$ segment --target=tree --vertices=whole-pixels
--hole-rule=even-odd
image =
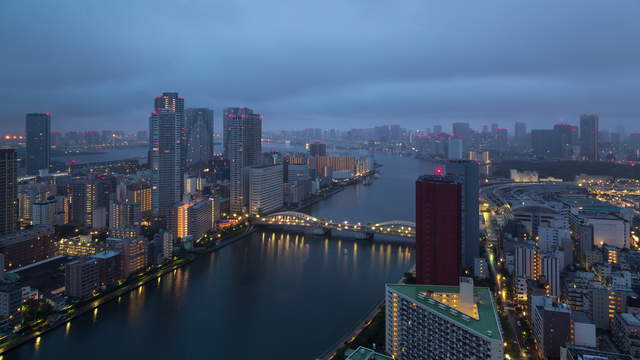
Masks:
[[[23,322],[28,323],[33,322],[39,320],[43,320],[53,313],[54,308],[49,302],[45,300],[35,299],[32,298],[25,301],[22,306],[21,309],[23,320]]]

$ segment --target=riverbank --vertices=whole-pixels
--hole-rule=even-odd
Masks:
[[[180,257],[170,263],[163,265],[159,268],[143,274],[136,278],[129,279],[126,282],[106,293],[101,294],[66,309],[66,312],[61,319],[56,320],[43,327],[18,337],[9,339],[0,345],[0,355],[5,353],[33,340],[48,332],[53,330],[90,311],[96,311],[98,307],[122,296],[142,286],[152,280],[161,278],[164,275],[185,266],[194,261],[194,256],[187,253],[184,257]]]
[[[385,345],[385,326],[386,321],[385,312],[385,298],[375,305],[361,320],[356,323],[352,330],[341,338],[330,348],[317,359],[324,360],[344,360],[347,349],[351,348],[355,349],[361,346],[372,348],[374,344],[383,348]],[[409,281],[406,274],[397,282],[401,284],[415,283],[415,278],[413,278],[413,282]],[[407,271],[409,273],[415,273],[415,265]]]

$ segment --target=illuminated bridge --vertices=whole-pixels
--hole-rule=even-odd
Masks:
[[[358,238],[372,238],[380,235],[410,239],[415,239],[415,223],[406,221],[395,220],[377,223],[351,223],[347,221],[339,222],[333,220],[317,218],[307,214],[293,211],[286,211],[271,214],[263,217],[254,222],[255,225],[265,227],[274,227],[289,230],[309,232],[313,234],[320,235],[332,233],[336,235],[344,233],[344,235],[354,234]]]

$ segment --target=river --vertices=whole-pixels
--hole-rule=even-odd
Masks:
[[[4,355],[4,359],[120,359],[138,358],[169,359],[207,358],[218,359],[314,359],[344,335],[384,297],[384,283],[397,281],[413,263],[413,250],[405,245],[372,243],[365,240],[314,237],[282,233],[265,232],[255,234],[209,255],[203,256],[190,265],[164,277],[98,309],[97,313],[88,314],[72,321],[68,327],[61,327],[32,342]],[[383,164],[381,176],[369,186],[361,185],[352,186],[311,208],[310,213],[316,217],[364,222],[414,219],[414,180],[427,169],[425,163],[401,156],[376,153],[376,162]]]

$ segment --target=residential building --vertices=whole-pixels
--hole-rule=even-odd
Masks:
[[[551,297],[545,296],[533,296],[531,299],[533,312],[531,315],[532,329],[536,344],[537,351],[540,357],[546,359],[558,359],[560,356],[560,347],[565,345],[570,339],[570,309],[564,304],[553,301]]]
[[[154,216],[167,216],[175,204],[180,202],[183,191],[183,173],[184,169],[182,136],[183,132],[183,119],[180,114],[164,108],[152,112],[150,119],[150,131],[151,135],[150,152],[150,162],[152,174],[152,180],[153,212]]]
[[[597,161],[599,158],[598,137],[599,129],[599,119],[597,114],[584,114],[580,116],[580,135],[581,153],[581,157],[586,160],[592,160]]]
[[[213,110],[206,108],[192,108],[186,110],[187,146],[187,166],[193,166],[198,164],[206,166],[209,162],[213,155],[213,140],[214,118]]]
[[[31,228],[0,236],[0,252],[5,255],[5,270],[15,269],[54,257],[57,250],[54,234],[52,227],[45,225],[38,225]]]
[[[121,254],[120,271],[119,277],[124,279],[131,275],[147,268],[147,240],[143,237],[138,237],[136,238],[107,238],[108,249],[111,250],[117,251]]]
[[[248,212],[248,184],[245,182],[247,179],[244,173],[244,168],[251,166],[260,165],[262,150],[261,144],[262,128],[262,116],[247,108],[228,108],[224,111],[223,142],[225,159],[229,160],[230,164],[230,210],[237,213]]]
[[[252,166],[245,169],[246,182],[249,188],[248,192],[249,210],[249,214],[266,214],[279,209],[283,206],[284,200],[283,165],[263,165],[261,166]]]
[[[403,360],[446,359],[468,359],[473,358],[497,360],[504,358],[502,333],[490,290],[486,288],[474,287],[472,278],[460,278],[460,286],[412,285],[387,284],[385,301],[386,311],[386,350],[394,359]]]
[[[50,161],[50,145],[51,117],[50,113],[30,113],[26,115],[25,131],[26,137],[26,170],[27,174],[32,175],[38,174],[40,170],[48,170]]]
[[[18,216],[17,175],[17,154],[14,149],[6,148],[0,148],[0,235],[13,232],[17,230]]]

